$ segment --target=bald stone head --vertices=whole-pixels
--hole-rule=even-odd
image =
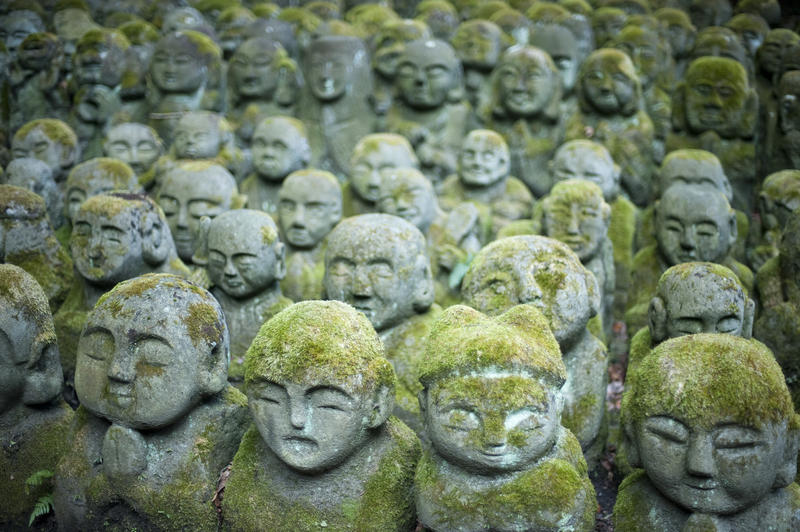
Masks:
[[[283,183],[279,192],[278,208],[280,229],[286,240],[292,247],[300,249],[314,249],[340,220],[342,215],[342,191],[338,179],[332,174],[326,171],[311,169],[296,171],[289,175]]]
[[[77,213],[83,203],[90,197],[114,191],[121,191],[134,193],[142,191],[137,176],[131,167],[118,159],[104,157],[91,159],[75,166],[69,174],[66,184],[66,215],[70,222],[74,224]]]

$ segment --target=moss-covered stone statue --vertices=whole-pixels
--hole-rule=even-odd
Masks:
[[[719,158],[733,189],[733,206],[745,212],[752,212],[754,203],[754,189],[756,181],[756,155],[753,137],[758,115],[758,96],[750,85],[745,67],[732,59],[720,57],[703,57],[692,61],[687,70],[685,80],[679,84],[673,97],[673,131],[667,139],[667,152],[683,148],[696,148],[712,152]]]
[[[588,478],[586,464],[574,435],[562,425],[563,394],[567,373],[556,341],[548,327],[546,318],[532,305],[519,305],[492,319],[466,306],[449,307],[435,324],[428,343],[420,377],[423,387],[418,399],[431,445],[425,450],[417,468],[415,486],[417,510],[421,524],[429,530],[593,530],[596,505],[594,490]]]
[[[453,35],[451,42],[463,68],[465,96],[474,111],[482,106],[484,98],[487,96],[488,80],[492,70],[496,66],[504,47],[502,30],[495,24],[487,20],[478,19],[474,20],[466,20],[460,24]]]
[[[674,80],[682,79],[684,73],[687,66],[687,58],[694,44],[697,32],[697,30],[691,22],[687,12],[677,7],[662,7],[654,12],[654,16],[662,25],[665,29],[667,38],[674,62],[673,68]]]
[[[625,319],[630,331],[636,331],[646,324],[647,309],[661,275],[668,267],[685,262],[701,261],[718,263],[728,267],[736,274],[749,294],[753,288],[753,275],[749,268],[732,257],[730,252],[737,237],[737,222],[735,214],[724,194],[708,186],[682,183],[675,183],[666,190],[655,204],[655,213],[656,243],[640,250],[634,258],[630,291]]]
[[[549,54],[561,78],[561,98],[560,107],[564,117],[570,116],[577,109],[577,100],[574,94],[574,90],[577,80],[578,69],[584,56],[580,47],[579,39],[565,21],[561,23],[541,23],[535,25],[529,38],[529,45],[542,49]]]
[[[201,224],[198,233],[199,250],[193,256],[195,263],[206,267],[212,287],[211,291],[222,307],[229,331],[231,360],[228,372],[229,379],[240,383],[244,374],[244,356],[251,342],[264,322],[291,304],[291,300],[283,296],[279,284],[286,272],[285,259],[285,247],[278,237],[278,228],[270,216],[264,212],[248,209],[235,209],[220,214],[213,219]]]
[[[534,197],[522,181],[510,175],[512,157],[508,145],[502,135],[492,130],[481,129],[471,131],[464,139],[460,150],[458,162],[458,173],[448,177],[442,185],[440,195],[440,205],[446,211],[452,211],[465,201],[474,204],[480,213],[480,241],[484,244],[494,239],[498,232],[512,221],[530,217]]]
[[[12,3],[7,6],[11,8],[0,17],[0,38],[9,53],[13,55],[17,53],[22,43],[30,34],[45,32],[45,25],[40,15],[36,9],[24,9],[22,3]]]
[[[72,216],[73,231],[70,240],[69,249],[75,265],[76,278],[66,299],[54,317],[60,347],[61,361],[68,387],[72,389],[78,341],[88,315],[102,295],[122,281],[148,273],[169,273],[188,278],[189,270],[179,258],[166,218],[160,208],[147,196],[124,192],[101,193],[88,198]],[[71,401],[75,395],[69,395]]]
[[[775,118],[766,124],[767,129],[765,143],[763,150],[766,155],[763,167],[767,173],[785,169],[800,169],[800,72],[794,70],[785,72],[780,78],[776,87],[776,102],[777,110]],[[800,52],[800,45],[796,46]]]
[[[327,299],[343,301],[353,306],[367,316],[384,343],[387,358],[392,362],[398,377],[395,411],[415,429],[420,428],[416,395],[419,390],[418,366],[423,355],[424,343],[433,321],[439,314],[440,308],[434,304],[434,285],[427,250],[426,239],[416,227],[401,218],[384,214],[366,214],[344,219],[329,233],[325,257],[324,294]]]
[[[419,161],[409,141],[401,135],[389,133],[374,133],[361,138],[355,146],[352,153],[350,163],[351,172],[348,181],[344,183],[342,190],[344,216],[349,216],[377,212],[381,181],[381,171],[390,168],[419,168]]]
[[[192,256],[198,249],[197,239],[200,220],[204,215],[212,219],[223,212],[240,206],[241,202],[234,177],[223,167],[206,161],[193,161],[180,164],[165,175],[156,200],[166,215],[180,258],[188,264],[192,262]]]
[[[69,125],[59,119],[43,118],[29,121],[14,134],[11,144],[11,150],[12,158],[33,157],[47,163],[51,170],[55,180],[60,183],[65,180],[71,168],[80,161],[80,148],[76,134]]]
[[[47,216],[46,204],[40,196],[26,189],[10,185],[0,185],[0,262],[17,265],[35,278],[44,291],[48,299],[51,312],[55,312],[65,299],[73,281],[73,265],[69,255],[56,238],[54,231]]]
[[[284,180],[291,173],[306,167],[311,159],[311,150],[305,126],[300,120],[285,116],[277,116],[264,118],[255,129],[252,137],[251,146],[253,173],[241,183],[241,191],[247,198],[247,208],[261,210],[275,216],[277,212],[279,191]]]
[[[249,422],[245,397],[227,383],[228,334],[222,309],[210,293],[173,275],[150,274],[123,282],[99,300],[90,315],[79,343],[75,383],[80,403],[67,438],[69,449],[56,468],[53,499],[58,522],[61,529],[133,528],[149,530],[168,529],[217,530],[219,516],[212,502],[220,472],[230,461]]]
[[[536,198],[544,195],[551,186],[546,164],[563,138],[563,120],[561,114],[561,76],[547,53],[540,49],[527,46],[516,46],[504,51],[490,79],[490,95],[480,116],[485,126],[503,135],[509,146],[511,157],[510,172],[522,179]]]
[[[324,271],[325,237],[342,218],[342,197],[341,186],[333,174],[320,170],[311,169],[294,172],[284,181],[279,194],[278,223],[283,240],[287,247],[286,260],[286,274],[281,283],[281,288],[284,294],[293,301],[320,299],[322,292],[322,282]]]
[[[617,7],[604,6],[600,6],[593,11],[591,17],[591,24],[594,34],[596,45],[599,48],[607,47],[615,36],[622,30],[626,23],[628,16],[626,12]]]
[[[395,377],[378,336],[362,313],[340,302],[306,301],[291,306],[263,325],[247,354],[245,377],[249,405],[255,423],[245,435],[233,462],[224,493],[223,530],[258,531],[265,526],[302,531],[321,530],[408,531],[414,527],[413,475],[420,452],[419,441],[411,430],[391,415],[394,396]]]
[[[16,186],[27,189],[39,195],[45,200],[48,216],[54,229],[58,229],[65,223],[64,210],[64,196],[61,190],[53,178],[50,168],[46,163],[32,157],[25,157],[11,160],[6,167],[2,176],[5,184]]]
[[[627,455],[633,465],[640,468],[622,482],[614,510],[615,530],[793,530],[800,526],[800,489],[795,482],[800,424],[780,369],[768,348],[754,340],[719,334],[696,334],[665,341],[644,359],[636,371],[636,386],[623,395],[621,416],[626,437]]]
[[[63,436],[67,432],[73,411],[60,399],[63,381],[56,338],[47,298],[33,277],[20,268],[10,264],[0,264],[0,376],[0,446],[0,473],[7,487],[6,498],[0,511],[0,529],[24,529],[28,524],[29,516],[38,499],[48,494],[47,482],[32,488],[26,485],[26,481],[32,474],[44,470],[52,471],[68,445]]]
[[[574,252],[561,242],[547,237],[531,235],[519,235],[498,240],[483,248],[471,263],[462,283],[462,293],[465,303],[487,314],[496,315],[518,304],[531,303],[544,313],[559,344],[567,372],[567,383],[564,389],[565,408],[562,421],[576,436],[590,463],[595,461],[604,444],[604,437],[599,435],[604,426],[607,354],[605,346],[587,330],[587,322],[600,311],[601,305],[599,286],[593,274],[581,264]]]
[[[776,28],[769,31],[764,38],[763,42],[756,52],[756,85],[762,114],[768,119],[778,111],[777,102],[775,96],[775,85],[780,80],[781,68],[786,52],[793,46],[800,44],[800,36],[791,30],[783,28]]]
[[[768,260],[778,255],[778,248],[782,232],[786,225],[792,212],[800,208],[800,170],[784,170],[769,175],[764,179],[759,196],[759,212],[761,220],[761,233],[759,238],[753,238],[747,255],[750,266],[757,272]]]
[[[151,170],[158,159],[164,153],[164,145],[157,133],[151,128],[143,124],[131,122],[117,125],[107,131],[104,139],[103,150],[105,156],[117,159],[129,165],[139,178],[140,183],[149,189],[155,184],[153,180]]]
[[[766,36],[769,31],[769,25],[761,16],[751,13],[739,13],[725,23],[725,27],[729,28],[737,34],[748,53],[751,59],[755,58],[757,50],[763,43]]]
[[[398,64],[395,81],[397,95],[387,116],[388,131],[405,136],[414,147],[423,171],[437,186],[447,176],[455,171],[458,150],[467,129],[470,110],[469,105],[464,102],[463,76],[460,62],[452,46],[442,40],[418,40],[407,44]]]
[[[654,169],[654,148],[655,132],[653,123],[643,107],[641,83],[631,60],[624,52],[614,49],[601,49],[592,53],[581,66],[578,77],[577,92],[579,110],[566,121],[566,140],[585,139],[597,141],[605,146],[621,169],[621,186],[636,205],[645,205],[650,199],[651,180]]]
[[[415,18],[426,23],[431,30],[435,38],[446,40],[451,39],[458,26],[462,19],[469,19],[471,10],[470,6],[465,5],[466,1],[461,3],[457,2],[452,3],[445,0],[423,0],[415,6]]]

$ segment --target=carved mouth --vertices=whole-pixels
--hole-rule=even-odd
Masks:
[[[689,487],[693,489],[704,491],[710,491],[715,489],[719,487],[718,482],[712,479],[707,480],[698,482],[686,482],[685,484]]]

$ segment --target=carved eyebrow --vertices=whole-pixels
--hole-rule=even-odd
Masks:
[[[84,332],[83,332],[82,336],[84,336],[95,333],[104,333],[109,335],[113,337],[113,333],[108,329],[102,326],[96,325],[94,326],[88,326]]]
[[[309,396],[310,395],[321,392],[327,392],[342,396],[348,400],[352,400],[353,399],[352,395],[342,388],[334,385],[319,385],[313,387],[306,391],[305,395]]]
[[[147,333],[137,332],[128,333],[131,340],[130,344],[134,344],[139,343],[145,340],[152,340],[160,342],[166,345],[167,347],[172,348],[172,346],[168,340],[162,336],[151,333]]]

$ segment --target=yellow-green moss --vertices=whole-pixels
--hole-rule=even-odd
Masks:
[[[588,424],[592,422],[596,414],[597,405],[600,399],[593,394],[585,394],[576,402],[572,408],[565,408],[562,417],[562,425],[567,428],[576,432]]]
[[[11,185],[0,185],[0,219],[29,220],[38,220],[43,218],[47,213],[45,201],[42,197],[27,189]]]
[[[188,306],[188,316],[182,319],[185,325],[192,341],[195,347],[204,347],[208,345],[215,345],[223,335],[225,324],[220,318],[217,309],[206,303],[193,303]]]
[[[106,44],[115,46],[121,50],[128,50],[130,43],[124,34],[117,30],[102,28],[92,29],[84,33],[77,42],[76,47],[80,54],[81,48],[95,46],[102,44]]]
[[[74,131],[64,122],[60,120],[47,118],[31,120],[25,124],[15,133],[14,138],[16,140],[24,139],[27,135],[35,129],[40,128],[47,138],[63,146],[74,148],[78,145],[78,140]]]

